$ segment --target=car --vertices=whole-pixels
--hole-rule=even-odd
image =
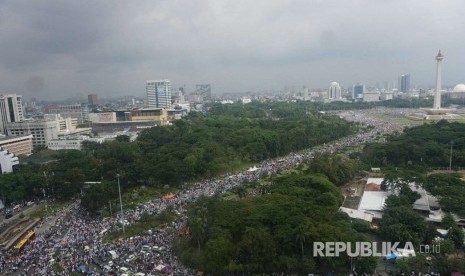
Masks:
[[[125,259],[127,260],[125,261],[129,263],[135,259],[135,255],[133,254],[127,257],[129,258]]]

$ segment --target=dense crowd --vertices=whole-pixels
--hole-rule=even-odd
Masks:
[[[65,207],[56,214],[54,220],[44,219],[39,226],[47,229],[39,234],[18,253],[12,251],[0,252],[0,275],[68,275],[72,272],[81,271],[83,266],[98,265],[103,272],[111,270],[122,272],[129,271],[149,274],[194,275],[193,271],[183,266],[172,253],[171,246],[174,237],[184,226],[187,219],[185,207],[187,203],[194,201],[202,195],[210,195],[228,190],[242,183],[257,180],[264,176],[275,173],[279,170],[293,167],[312,158],[316,152],[331,153],[340,149],[373,140],[383,134],[401,130],[404,126],[388,123],[373,116],[368,116],[361,112],[346,111],[338,113],[340,117],[350,121],[357,122],[371,127],[361,133],[315,148],[296,153],[277,159],[271,159],[263,161],[254,168],[237,173],[224,175],[218,178],[201,181],[180,192],[173,198],[157,198],[143,204],[114,218],[98,219],[90,219],[82,212],[77,202]],[[129,225],[140,220],[143,213],[154,215],[159,214],[168,207],[172,205],[179,218],[174,222],[157,229],[150,229],[142,235],[109,243],[103,241],[103,237],[106,233],[120,230],[122,224]],[[369,111],[370,112],[386,112],[385,110]]]

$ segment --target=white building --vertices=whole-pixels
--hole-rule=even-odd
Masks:
[[[163,80],[146,80],[146,89],[148,104],[148,108],[171,108],[171,84],[170,80],[165,79]]]
[[[90,141],[100,143],[102,143],[106,140],[103,138],[92,138],[85,136],[78,136],[78,137],[63,139],[55,139],[48,141],[47,148],[53,150],[81,150],[83,141]]]
[[[32,141],[33,137],[32,135],[20,136],[2,136],[4,135],[0,136],[0,149],[2,150],[6,150],[16,155],[17,156],[24,155],[28,156],[28,155],[32,154]]]
[[[384,178],[369,178],[363,194],[359,205],[358,210],[365,213],[372,214],[376,218],[382,218],[383,212],[385,206],[385,202],[390,195],[398,194],[398,191],[381,191],[381,184]],[[417,187],[414,183],[410,183],[409,186],[411,190],[419,193],[421,197],[415,201],[412,205],[413,209],[419,211],[430,212],[439,209],[439,204],[437,199],[433,196],[426,192],[423,188]]]
[[[392,100],[393,98],[393,92],[384,92],[380,94],[380,99],[383,101],[388,100]]]
[[[338,100],[342,99],[341,87],[340,87],[339,83],[336,82],[332,82],[328,90],[328,98],[331,100]]]
[[[89,113],[89,121],[93,122],[92,123],[111,122],[116,122],[117,118],[116,117],[116,112],[104,112],[100,113]]]
[[[33,135],[32,141],[33,147],[43,146],[46,147],[49,140],[58,138],[58,126],[57,121],[26,121],[22,122],[8,123],[7,126],[7,136],[14,136]]]
[[[6,173],[10,173],[13,172],[13,166],[18,165],[19,163],[18,157],[17,157],[13,154],[5,150],[1,150],[0,153],[0,170],[2,174]]]
[[[51,105],[46,107],[45,110],[46,114],[59,114],[61,117],[66,118],[70,117],[72,118],[76,118],[79,123],[81,123],[88,120],[88,110],[86,105],[80,104],[71,104],[69,105]]]
[[[22,96],[14,94],[9,94],[5,95],[0,95],[0,134],[7,134],[6,127],[7,123],[14,122],[20,122],[24,120],[23,114],[22,101]]]
[[[252,102],[251,98],[247,97],[242,97],[241,100],[243,104],[251,103]]]
[[[363,95],[363,102],[375,102],[380,100],[380,93],[376,91],[372,91],[368,92],[364,92]]]

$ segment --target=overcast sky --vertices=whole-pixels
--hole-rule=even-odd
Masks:
[[[96,93],[100,96],[145,95],[145,80],[166,78],[172,81],[173,87],[185,86],[190,93],[198,83],[211,83],[213,93],[278,90],[287,85],[307,86],[311,88],[327,88],[331,81],[337,81],[345,88],[358,82],[373,86],[386,80],[396,84],[398,75],[410,72],[413,85],[434,85],[435,65],[434,57],[440,48],[445,56],[443,63],[443,83],[450,86],[465,81],[465,2],[461,0],[426,1],[422,0],[304,0],[297,1],[283,0],[139,0],[135,1],[99,0],[0,0],[0,93],[16,93],[28,98],[33,96],[39,99],[59,99]]]

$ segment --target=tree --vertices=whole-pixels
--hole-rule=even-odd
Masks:
[[[296,240],[300,246],[302,259],[304,258],[304,245],[306,241],[309,234],[308,229],[308,224],[305,222],[300,223],[295,230],[295,234]]]
[[[445,237],[448,241],[449,240],[453,241],[456,248],[457,249],[462,249],[464,246],[464,235],[463,230],[458,226],[456,225],[451,227]]]

